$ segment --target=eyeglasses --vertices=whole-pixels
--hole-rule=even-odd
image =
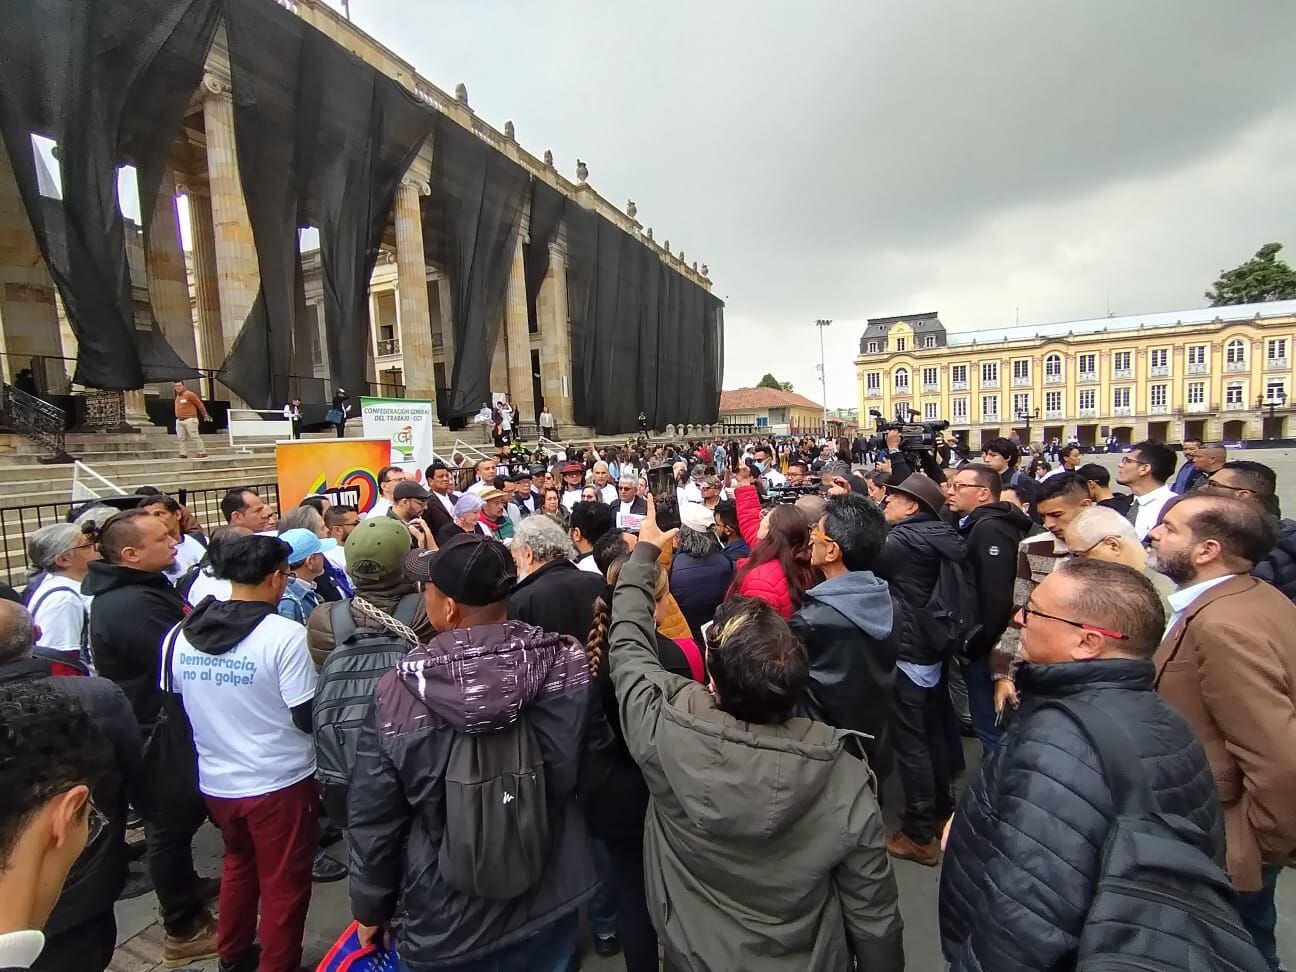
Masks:
[[[1116,640],[1129,640],[1129,636],[1113,630],[1048,614],[1034,609],[1027,605],[1024,605],[1019,609],[1023,616],[1022,627],[1026,627],[1026,623],[1029,616],[1035,616],[1046,619],[1058,621],[1082,630],[1094,632]]]
[[[950,484],[952,489],[971,488],[976,488],[981,489],[988,488],[979,483],[972,483],[954,481]]]
[[[1094,549],[1108,540],[1119,539],[1121,538],[1115,535],[1109,535],[1101,538],[1090,546],[1080,551],[1068,550],[1069,555],[1076,557],[1083,557]]]
[[[812,542],[832,543],[835,544],[838,542],[816,527],[811,529],[810,534],[810,538]]]
[[[1133,457],[1128,454],[1121,456],[1118,462],[1119,465],[1124,465],[1131,464],[1142,465],[1147,464],[1141,459]]]
[[[108,818],[97,807],[92,798],[87,798],[87,837],[85,847],[89,848],[106,829],[108,824]]]
[[[1234,492],[1241,492],[1254,493],[1254,490],[1244,487],[1233,486],[1219,481],[1212,477],[1208,477],[1202,488],[1212,488],[1228,490]]]

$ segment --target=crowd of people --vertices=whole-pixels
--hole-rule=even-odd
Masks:
[[[393,949],[407,971],[577,969],[583,919],[599,956],[622,955],[627,970],[900,970],[906,966],[895,867],[938,867],[940,947],[953,970],[1100,968],[1277,970],[1275,884],[1296,848],[1296,522],[1281,517],[1273,470],[1206,443],[1137,443],[1123,452],[1114,477],[1071,444],[1049,444],[1056,468],[1030,470],[1018,442],[995,438],[975,457],[948,441],[916,451],[892,431],[872,450],[858,440],[635,442],[530,453],[499,434],[514,424],[508,404],[496,421],[498,452],[473,464],[381,469],[377,503],[366,513],[314,496],[280,512],[252,489],[231,488],[208,530],[175,498],[147,489],[129,509],[92,506],[27,538],[32,579],[0,606],[0,968],[103,972],[114,953],[114,908],[133,858],[127,827],[143,825],[143,865],[157,895],[169,965],[217,959],[222,972],[298,972],[313,882],[346,879],[360,941]],[[210,820],[224,845],[219,875],[197,875],[192,839]],[[347,864],[324,851],[345,838]],[[895,796],[890,832],[879,807]]]

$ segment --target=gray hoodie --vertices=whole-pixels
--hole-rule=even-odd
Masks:
[[[741,969],[745,972],[837,972],[851,967],[852,955],[869,972],[899,972],[904,966],[901,921],[894,878],[884,845],[885,833],[866,765],[845,750],[848,733],[798,716],[776,726],[744,723],[718,709],[706,687],[663,670],[655,653],[652,586],[654,548],[642,541],[622,571],[614,596],[609,658],[627,745],[652,795],[645,823],[645,875],[649,911],[670,964],[685,970]]]

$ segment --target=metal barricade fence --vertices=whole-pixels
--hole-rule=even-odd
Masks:
[[[17,588],[25,585],[30,569],[26,549],[27,538],[41,527],[67,521],[69,510],[94,505],[93,499],[0,507],[0,579]],[[207,534],[225,522],[220,509],[220,501],[228,491],[227,487],[202,489],[179,488],[173,494],[198,520]],[[261,484],[248,483],[245,487],[256,492],[274,509],[278,509],[277,483]]]

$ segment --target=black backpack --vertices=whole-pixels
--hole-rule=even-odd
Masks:
[[[1201,830],[1185,818],[1159,812],[1130,736],[1099,707],[1075,699],[1050,699],[1039,706],[1064,710],[1078,725],[1096,749],[1113,794],[1117,814],[1103,846],[1093,900],[1080,935],[1076,972],[1267,972],[1268,967],[1239,918],[1234,890],[1225,872],[1200,850]]]
[[[317,776],[326,789],[347,789],[354,765],[359,731],[371,708],[376,682],[414,647],[406,638],[384,628],[357,626],[351,611],[351,598],[329,604],[335,646],[322,665],[313,706],[313,726],[317,764]],[[406,626],[413,622],[422,596],[416,591],[402,596],[392,616]]]
[[[915,618],[915,625],[928,643],[938,648],[943,658],[952,658],[964,655],[968,644],[982,627],[977,619],[978,606],[975,586],[968,563],[942,556],[939,561],[937,579],[928,602]]]

